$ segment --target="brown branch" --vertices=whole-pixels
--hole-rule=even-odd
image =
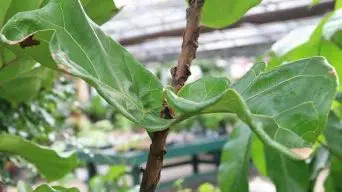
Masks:
[[[198,47],[198,40],[200,27],[200,21],[204,0],[189,0],[189,7],[187,10],[187,23],[186,28],[183,35],[183,41],[181,54],[180,54],[177,66],[171,69],[172,79],[172,86],[178,91],[184,84],[190,75],[190,66],[192,61],[195,57],[196,51]],[[153,133],[152,139],[152,143],[150,146],[150,150],[147,163],[143,175],[143,177],[140,189],[141,192],[154,192],[158,183],[160,179],[160,175],[163,163],[163,158],[166,153],[166,141],[169,129],[167,129],[162,131]],[[172,109],[168,106],[165,99],[163,103],[163,108],[160,114],[161,118],[167,119],[171,119],[174,117],[174,113]]]
[[[200,22],[203,3],[204,5],[204,0],[190,0],[189,2],[190,6],[187,10],[187,24],[183,35],[183,39],[182,48],[180,56],[178,60],[178,65],[171,69],[172,79],[172,86],[176,88],[177,92],[184,84],[188,78],[191,74],[190,70],[190,66],[192,61],[196,56],[196,51],[198,47],[198,41],[200,30]]]
[[[154,192],[160,179],[160,175],[163,164],[163,158],[166,153],[165,144],[166,146],[166,141],[168,133],[168,129],[162,131],[153,133],[152,142],[150,146],[150,150],[147,163],[146,165],[146,169],[144,170],[143,177],[140,190],[142,192]]]

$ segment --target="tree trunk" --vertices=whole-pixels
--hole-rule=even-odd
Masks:
[[[177,66],[171,69],[172,79],[172,86],[176,89],[177,93],[187,80],[191,74],[190,70],[190,66],[192,61],[195,57],[198,46],[199,31],[200,21],[204,0],[189,0],[189,7],[187,10],[187,24],[183,36],[182,50],[178,60]],[[152,134],[152,145],[151,143],[146,169],[144,170],[142,182],[140,188],[140,192],[154,192],[160,179],[161,170],[163,165],[163,158],[166,153],[166,149],[165,147],[168,133],[169,129],[167,129],[162,131],[156,132]],[[172,109],[168,106],[166,101],[164,99],[163,105],[163,109],[161,112],[161,117],[167,119],[171,119],[174,117],[174,113]]]

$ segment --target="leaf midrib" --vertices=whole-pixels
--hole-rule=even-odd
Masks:
[[[63,8],[61,5],[62,0],[58,3],[59,5],[59,7],[62,13],[63,23],[64,26],[61,26],[57,24],[51,22],[43,18],[38,14],[37,15],[39,18],[48,23],[56,27],[60,28],[60,30],[63,30],[74,42],[80,49],[86,57],[92,66],[93,70],[94,70],[96,79],[104,85],[104,84],[108,86],[111,90],[115,90],[116,93],[120,93],[119,94],[124,96],[130,100],[130,102],[135,104],[137,109],[140,109],[144,115],[146,113],[143,109],[142,105],[141,103],[137,103],[137,101],[130,97],[123,89],[120,83],[117,84],[120,86],[120,91],[119,91],[112,87],[112,86],[102,82],[102,80],[100,79],[97,71],[92,60],[89,57],[85,51],[71,34],[65,26],[66,25],[65,21],[65,17]],[[105,53],[107,54],[107,53],[104,48],[95,31],[91,24],[89,25],[94,35],[98,41],[99,44]],[[112,71],[111,67],[109,67],[107,62],[105,62],[108,70]],[[115,75],[112,76],[115,78],[116,82],[120,82]],[[128,68],[126,64],[125,66]],[[126,57],[125,60],[126,62]]]

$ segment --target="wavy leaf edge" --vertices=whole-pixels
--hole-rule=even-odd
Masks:
[[[271,147],[280,151],[293,159],[305,159],[309,158],[313,151],[312,149],[306,147],[300,148],[289,148],[271,138],[269,134],[264,129],[263,122],[266,118],[269,121],[274,121],[276,126],[277,122],[273,117],[252,113],[241,95],[233,88],[236,83],[229,87],[229,80],[223,78],[205,77],[195,82],[187,85],[180,90],[178,94],[174,93],[172,89],[168,88],[164,89],[164,93],[168,103],[181,114],[175,117],[177,123],[194,115],[199,114],[226,112],[230,113],[232,112],[238,115],[239,118],[250,127],[257,136],[266,144]],[[184,97],[182,97],[183,91],[195,84],[210,78],[213,80],[221,79],[223,81],[227,81],[227,87],[221,90],[217,95],[200,102],[189,100]],[[210,107],[214,105],[219,105],[226,95],[234,96],[240,105],[240,108],[245,110],[243,111],[236,111],[229,109],[224,109],[223,111],[217,110],[211,111]],[[314,57],[309,59],[317,59],[322,61],[321,64],[325,65],[329,71],[327,75],[331,75],[334,76],[335,84],[338,85],[338,80],[334,71],[334,68],[322,57]],[[294,109],[303,105],[312,109],[312,113],[317,115],[317,122],[319,119],[317,110],[312,101],[308,101],[295,106]],[[262,72],[255,72],[252,67],[251,72],[254,73],[256,79],[262,74],[271,73],[285,66],[292,65],[290,63],[276,67],[270,71]],[[262,66],[266,63],[262,63],[254,67],[257,68],[266,69]],[[303,59],[298,61],[304,61],[308,59]],[[281,111],[280,114],[284,112],[285,111]]]

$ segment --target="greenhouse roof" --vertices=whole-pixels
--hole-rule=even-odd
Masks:
[[[110,21],[103,26],[104,31],[125,46],[137,57],[142,60],[154,61],[156,60],[175,59],[175,56],[179,53],[182,39],[182,32],[185,25],[185,13],[184,9],[185,5],[184,1],[166,0],[146,0],[142,1],[124,0],[117,1],[118,4],[125,5],[120,13]],[[333,7],[333,1],[329,0],[323,0],[317,5],[313,7],[311,5],[312,0],[264,0],[260,5],[250,10],[245,17],[231,27],[219,30],[206,28],[203,27],[199,42],[199,52],[209,52],[228,49],[246,47],[269,44],[280,38],[292,30],[299,26],[316,24],[322,16]],[[253,50],[247,52],[248,55],[253,54]],[[254,54],[260,54],[256,50]]]

